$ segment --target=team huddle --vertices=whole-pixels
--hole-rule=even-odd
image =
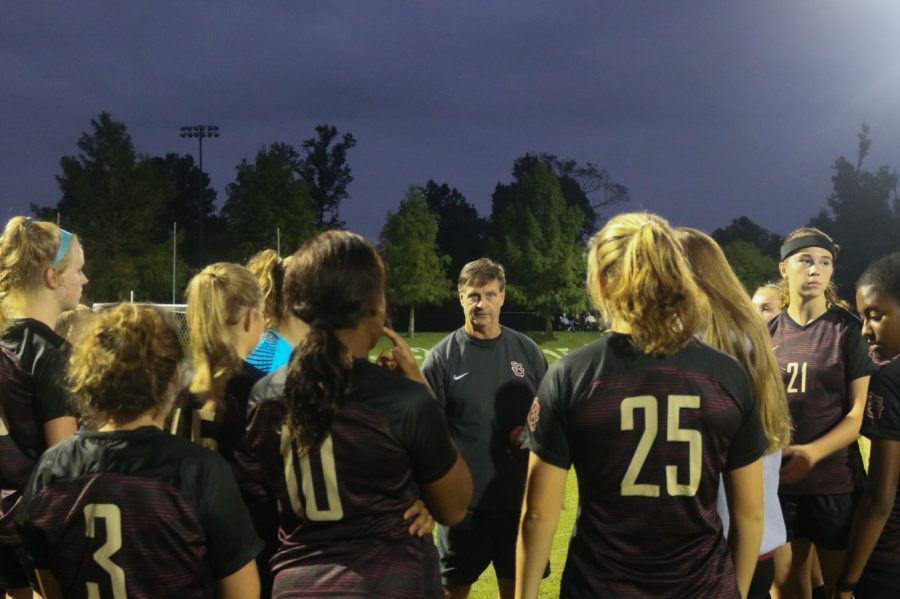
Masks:
[[[269,249],[243,265],[215,262],[198,273],[187,286],[188,356],[171,315],[151,307],[125,303],[92,311],[80,308],[86,258],[77,236],[53,224],[14,216],[0,238],[0,587],[12,598],[277,597],[465,598],[486,568],[494,566],[500,599],[540,596],[714,598],[900,598],[900,406],[900,293],[900,252],[877,259],[862,275],[854,292],[858,318],[830,281],[840,247],[817,228],[788,234],[781,249],[780,280],[748,295],[714,240],[696,229],[676,228],[650,213],[615,216],[587,243],[587,291],[605,326],[598,339],[549,366],[533,340],[499,323],[507,281],[503,266],[484,257],[464,266],[457,284],[465,323],[431,350],[420,368],[405,341],[386,325],[386,266],[372,243],[346,230],[320,233],[283,261]],[[572,467],[578,479],[578,513],[559,588],[546,589],[550,554]],[[368,355],[384,335],[393,343],[373,364]],[[872,441],[868,460],[859,450],[860,433]]]

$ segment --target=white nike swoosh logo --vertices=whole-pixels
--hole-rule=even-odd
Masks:
[[[465,373],[458,375],[453,375],[453,380],[456,381],[457,381],[463,378],[469,374],[469,372],[465,372]]]
[[[779,349],[777,348],[781,346],[779,345],[777,345],[773,347],[772,348],[773,351],[777,349]]]

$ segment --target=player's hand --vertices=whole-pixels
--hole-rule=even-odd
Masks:
[[[816,462],[808,447],[804,445],[793,445],[783,450],[783,457],[786,461],[780,471],[780,482],[783,484],[794,484],[805,478],[815,466]]]
[[[384,335],[388,337],[395,346],[383,354],[379,358],[379,365],[381,365],[383,356],[385,365],[391,364],[395,367],[385,366],[402,375],[411,380],[427,385],[427,382],[418,365],[414,356],[405,341],[395,331],[385,326],[383,330]],[[385,357],[385,353],[390,353],[390,357]]]
[[[519,425],[511,430],[509,434],[509,442],[514,446],[520,449],[527,449],[525,443],[525,430],[524,425]]]
[[[836,592],[833,596],[834,599],[853,599],[854,596],[853,593],[848,591],[849,592]]]
[[[377,365],[390,371],[395,372],[398,370],[398,365],[393,355],[394,348],[383,351],[376,360]]]
[[[432,534],[435,524],[434,519],[424,503],[421,499],[417,499],[406,511],[403,515],[404,521],[414,520],[410,523],[409,534],[413,536],[423,537]]]

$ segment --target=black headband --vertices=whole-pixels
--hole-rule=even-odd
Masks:
[[[838,251],[837,246],[828,238],[822,235],[816,234],[812,234],[798,237],[784,243],[780,249],[781,260],[785,260],[786,258],[802,249],[810,247],[819,247],[827,250],[831,253],[833,258],[836,258]]]

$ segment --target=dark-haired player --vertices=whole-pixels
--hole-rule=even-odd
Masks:
[[[259,583],[254,558],[262,548],[228,465],[219,455],[187,440],[171,436],[162,428],[171,406],[183,352],[173,324],[155,309],[125,304],[102,313],[74,351],[69,366],[69,380],[84,415],[100,425],[97,431],[83,430],[44,453],[25,492],[16,522],[26,549],[34,563],[43,596],[51,599],[108,597],[115,599],[153,597],[253,599],[259,597]]]
[[[537,345],[529,338],[500,324],[500,312],[505,299],[505,273],[502,265],[485,258],[465,264],[458,281],[459,300],[464,312],[465,324],[439,342],[428,354],[422,370],[436,396],[442,402],[451,431],[472,473],[474,492],[466,519],[454,527],[439,526],[438,545],[441,556],[442,579],[448,598],[463,599],[468,596],[471,586],[492,562],[502,599],[512,599],[515,579],[515,545],[527,466],[527,452],[522,450],[522,435],[528,408],[547,367],[546,361]]]
[[[900,502],[896,501],[900,476],[900,253],[894,253],[875,261],[866,269],[857,284],[856,305],[863,320],[862,333],[878,359],[887,361],[871,378],[862,433],[873,441],[865,491],[857,509],[844,566],[836,589],[838,598],[847,599],[854,593],[860,599],[884,599],[900,597]]]
[[[279,501],[282,544],[272,561],[274,598],[335,596],[401,599],[435,599],[441,596],[435,547],[430,535],[411,534],[407,508],[421,497],[438,521],[454,523],[462,519],[471,494],[471,478],[451,439],[439,406],[430,393],[410,351],[395,333],[385,329],[384,266],[375,248],[360,236],[342,230],[319,234],[296,252],[285,282],[285,295],[297,316],[310,324],[310,331],[298,345],[287,368],[277,370],[253,387],[247,439]],[[368,353],[385,332],[400,349],[392,355],[399,374],[369,363]]]
[[[555,363],[542,383],[528,417],[529,445],[532,451],[517,557],[516,597],[536,599],[562,505],[569,468],[574,465],[578,477],[579,511],[558,596],[569,598],[628,597],[731,599],[746,596],[757,561],[763,523],[762,456],[768,446],[748,374],[734,359],[696,340],[703,301],[671,230],[663,219],[644,213],[616,215],[591,240],[588,253],[588,290],[609,324],[612,332]],[[716,507],[720,476],[727,492],[731,522],[730,540],[725,540]]]
[[[0,324],[3,330],[0,340],[0,589],[5,587],[8,595],[17,599],[33,597],[27,573],[17,557],[19,542],[13,523],[18,501],[38,458],[45,450],[76,431],[76,422],[63,385],[65,367],[70,345],[52,330],[61,312],[76,308],[87,280],[83,272],[84,254],[77,236],[51,223],[18,216],[8,221],[0,241]]]
[[[828,595],[833,592],[843,560],[854,510],[864,475],[857,440],[863,415],[871,365],[858,319],[841,306],[832,279],[838,247],[831,238],[817,229],[805,227],[788,235],[781,249],[780,271],[787,304],[784,310],[770,322],[773,347],[782,371],[795,430],[791,446],[785,449],[779,494],[785,519],[790,550],[780,550],[775,559],[790,564],[786,579],[775,581],[780,591],[789,596],[808,596],[810,592],[811,546],[815,546]]]

